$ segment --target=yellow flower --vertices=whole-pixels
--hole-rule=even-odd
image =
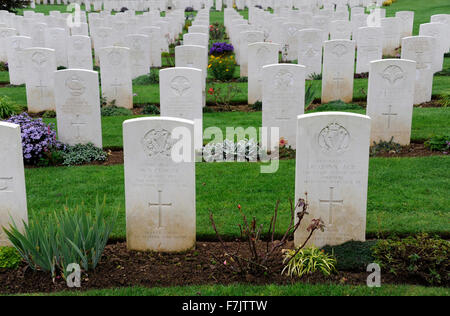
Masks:
[[[208,68],[211,68],[212,65],[210,64],[209,63]]]
[[[230,69],[226,69],[227,73],[229,70]]]

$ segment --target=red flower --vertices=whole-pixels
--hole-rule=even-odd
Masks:
[[[241,209],[241,205],[239,203],[237,207],[239,208],[237,209]]]
[[[212,88],[211,87],[208,91],[209,94],[212,95],[214,94],[214,89]]]

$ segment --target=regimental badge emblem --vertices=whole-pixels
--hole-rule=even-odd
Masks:
[[[86,89],[86,87],[83,81],[80,77],[76,75],[72,75],[66,80],[65,84],[66,86],[69,90],[71,95],[74,96],[79,96],[83,95]]]
[[[381,77],[390,85],[395,85],[399,83],[400,81],[404,80],[405,75],[402,69],[398,66],[394,65],[390,65],[382,72]]]
[[[183,96],[187,90],[191,89],[191,85],[189,81],[186,77],[181,76],[177,76],[171,81],[170,86],[173,92],[178,96]]]
[[[336,154],[340,154],[348,150],[350,145],[350,135],[348,131],[338,123],[334,122],[329,124],[324,128],[320,132],[318,138],[318,143],[320,147],[324,153]]]
[[[171,151],[175,141],[172,137],[171,133],[165,129],[152,129],[145,134],[142,140],[143,147],[145,152],[148,156],[152,158],[156,157],[169,158],[171,157]]]

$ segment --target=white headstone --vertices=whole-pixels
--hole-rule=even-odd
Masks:
[[[130,61],[130,49],[125,47],[105,47],[100,50],[101,81],[102,87],[102,95],[109,102],[115,101],[116,106],[130,109],[133,108],[132,83]]]
[[[365,241],[368,174],[370,127],[370,120],[368,116],[350,113],[336,112],[317,113],[300,115],[297,121],[297,142],[295,191],[297,201],[300,197],[306,199],[309,205],[308,211],[295,235],[295,245],[299,246],[305,241],[309,233],[306,228],[310,225],[312,219],[322,219],[325,225],[325,232],[316,231],[308,243],[320,248],[326,245],[338,245],[350,240]]]
[[[55,93],[58,136],[59,140],[68,145],[84,144],[91,143],[97,147],[102,149],[102,136],[100,107],[99,84],[98,73],[94,71],[75,69],[70,69],[55,72]]]
[[[12,85],[20,85],[25,83],[25,79],[28,74],[27,70],[25,67],[25,61],[24,48],[30,48],[33,40],[29,37],[21,36],[15,36],[13,37],[9,37],[6,41],[6,50],[7,54],[10,83]]]
[[[125,41],[126,45],[130,50],[130,59],[132,78],[133,79],[146,74],[150,73],[150,64],[151,62],[150,47],[149,43],[150,39],[147,35],[137,34],[130,34],[125,37]]]
[[[93,68],[91,41],[90,37],[81,35],[74,35],[69,37],[68,42],[68,67],[72,69],[79,69],[92,70]]]
[[[173,117],[195,121],[195,150],[201,151],[203,144],[202,137],[203,126],[202,122],[203,114],[203,84],[204,78],[200,69],[179,67],[169,68],[160,71],[160,106],[161,116]]]
[[[322,44],[323,44],[321,36],[322,31],[318,29],[306,29],[298,31],[298,41],[299,45],[298,52],[298,64],[305,65],[306,67],[306,78],[308,78],[314,74],[321,74],[322,70]]]
[[[401,38],[410,36],[412,35],[414,20],[414,11],[399,11],[395,13],[395,17],[399,18],[400,22],[400,36]]]
[[[266,65],[274,64],[278,63],[280,45],[273,43],[258,42],[248,45],[248,103],[253,104],[258,101],[262,101],[262,67]]]
[[[146,251],[179,252],[195,247],[196,235],[195,163],[193,143],[194,123],[188,120],[164,117],[154,118],[142,118],[125,121],[123,125],[125,186],[127,234],[127,247],[133,250]],[[182,154],[184,159],[179,159]]]
[[[365,73],[369,71],[369,65],[371,61],[378,60],[382,58],[383,32],[381,27],[363,27],[358,29],[356,41],[357,45],[357,51],[356,72],[357,74]]]
[[[400,45],[401,33],[400,22],[401,22],[400,18],[392,17],[387,18],[381,18],[381,26],[383,30],[383,55],[391,56],[395,56],[397,53],[397,49]]]
[[[416,66],[415,62],[409,60],[395,59],[385,59],[371,62],[370,66],[368,90],[367,105],[367,114],[371,119],[371,143],[383,141],[389,142],[392,138],[394,142],[403,145],[408,145],[410,141],[413,106]]]
[[[54,87],[54,74],[57,69],[56,64],[55,52],[53,49],[43,48],[29,48],[24,49],[25,63],[25,69],[27,69],[26,82],[26,90],[28,111],[32,113],[36,113],[49,110],[55,110]]]
[[[333,40],[324,42],[324,54],[322,80],[322,103],[326,103],[337,100],[340,100],[347,103],[352,101],[353,93],[354,70],[355,52],[355,42],[350,40]]]
[[[262,126],[268,128],[267,140],[271,140],[270,131],[271,127],[279,127],[279,137],[284,139],[288,145],[295,149],[296,143],[296,126],[297,116],[304,113],[305,85],[305,66],[292,64],[276,64],[272,65],[263,66],[262,77],[263,77],[262,100]],[[271,144],[266,148],[273,148],[279,144]],[[262,144],[268,144],[264,140]]]
[[[46,34],[46,47],[56,50],[55,51],[57,67],[58,66],[68,67],[67,46],[67,40],[68,40],[66,31],[62,28],[48,28]]]
[[[433,58],[433,71],[438,72],[443,69],[444,59],[444,55],[447,49],[447,43],[450,39],[448,32],[448,28],[446,24],[440,23],[425,23],[420,25],[419,35],[424,36],[431,36],[435,38],[437,46],[435,50],[435,55]]]
[[[438,49],[436,39],[430,36],[414,36],[410,37],[406,37],[402,39],[402,45],[401,58],[416,61],[416,70],[414,96],[414,104],[419,104],[431,101],[433,80],[433,60],[435,56],[435,50]]]
[[[28,220],[25,180],[22,147],[21,130],[19,125],[0,121],[0,246],[12,246],[9,240],[3,230],[3,228],[9,229],[11,224],[15,224],[21,232],[23,229],[23,220],[26,224]]]

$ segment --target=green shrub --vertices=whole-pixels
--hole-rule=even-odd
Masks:
[[[20,110],[20,106],[19,106],[13,102],[7,97],[6,96],[2,96],[1,98],[0,96],[0,119],[6,119],[10,117],[19,113],[21,109]]]
[[[208,68],[213,78],[220,81],[228,81],[232,79],[234,74],[236,63],[233,55],[227,55],[223,55],[217,56],[212,55],[210,56]]]
[[[308,84],[306,84],[305,95],[305,108],[308,108],[310,104],[314,101],[315,97],[316,94],[318,89],[316,85],[315,86],[312,82]]]
[[[119,107],[115,106],[103,106],[101,110],[101,115],[104,116],[125,116],[132,115],[132,111],[129,109]]]
[[[335,111],[354,110],[358,110],[362,109],[362,107],[356,104],[346,103],[342,101],[338,100],[340,101],[334,101],[324,104],[321,105],[314,110],[318,112],[323,111]]]
[[[152,69],[150,73],[145,75],[140,76],[134,79],[133,81],[133,85],[144,85],[159,84],[159,72],[157,69],[156,71]]]
[[[19,232],[16,226],[12,225],[9,229],[4,229],[9,239],[31,269],[35,270],[39,268],[45,271],[50,271],[53,278],[59,273],[65,278],[66,267],[72,263],[77,263],[86,271],[96,268],[117,218],[117,211],[113,212],[111,218],[105,218],[104,213],[105,201],[101,205],[97,200],[95,212],[95,216],[90,215],[85,211],[81,211],[77,209],[73,211],[67,209],[59,214],[55,213],[44,221],[36,221],[30,220],[29,224],[24,223],[24,233]]]
[[[0,10],[6,10],[10,12],[16,13],[17,11],[17,9],[25,8],[26,7],[30,4],[30,0],[4,0],[0,2]]]
[[[258,111],[262,111],[262,102],[260,101],[256,101],[255,103],[250,106],[253,110]]]
[[[336,269],[342,271],[366,271],[367,265],[374,262],[374,258],[372,253],[372,249],[377,242],[378,241],[368,241],[364,242],[356,241],[350,241],[338,246],[326,246],[322,248],[326,253],[334,255],[337,261]]]
[[[22,260],[20,255],[18,251],[15,248],[11,247],[0,247],[0,269],[17,269]]]
[[[62,155],[63,159],[63,165],[69,166],[76,165],[80,165],[85,163],[89,163],[93,161],[105,161],[108,155],[101,149],[96,147],[91,143],[87,144],[80,144],[73,146],[67,146],[65,150]]]
[[[160,110],[159,109],[156,105],[152,104],[147,104],[149,105],[145,105],[142,112],[143,114],[152,115],[156,115],[160,114]]]
[[[243,83],[248,82],[248,77],[239,77],[238,79],[237,77],[237,82]]]
[[[374,157],[381,153],[387,153],[391,152],[398,153],[401,151],[401,145],[397,143],[393,142],[393,137],[388,141],[379,141],[378,143],[374,141],[373,144],[370,149],[370,156]]]
[[[426,147],[433,151],[437,151],[448,152],[450,149],[450,135],[445,135],[447,136],[435,136],[426,141],[424,144]]]
[[[392,273],[409,278],[417,278],[430,284],[435,285],[448,285],[450,280],[450,263],[449,258],[450,242],[439,238],[440,237],[431,238],[426,234],[422,234],[417,236],[403,239],[391,239],[379,241],[374,248],[373,252],[377,263],[384,269]]]
[[[56,118],[56,112],[52,110],[48,110],[47,112],[46,110],[42,116],[44,118]]]
[[[320,80],[322,79],[322,75],[321,73],[317,74],[318,73],[313,73],[312,75],[311,73],[307,79],[312,80]]]
[[[336,260],[333,255],[328,254],[314,247],[310,247],[308,248],[304,248],[298,251],[295,249],[286,249],[284,255],[283,263],[288,262],[282,271],[282,274],[285,273],[289,276],[294,276],[301,277],[306,274],[310,274],[319,271],[323,273],[323,275],[327,276],[331,274],[335,270]]]
[[[9,71],[8,63],[2,62],[0,62],[0,71]]]

